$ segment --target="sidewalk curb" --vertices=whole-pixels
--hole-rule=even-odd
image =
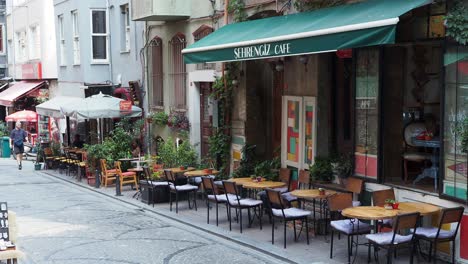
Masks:
[[[282,256],[271,252],[264,249],[259,248],[249,243],[215,232],[202,227],[183,220],[183,219],[176,218],[162,213],[150,208],[144,207],[135,203],[128,201],[117,196],[112,195],[102,192],[95,188],[90,186],[80,184],[75,181],[60,177],[48,172],[40,171],[36,171],[36,173],[52,177],[74,185],[78,187],[92,191],[96,193],[119,201],[138,208],[138,209],[151,212],[161,217],[166,218],[179,223],[207,233],[226,240],[237,244],[244,247],[251,249],[279,260],[288,263],[294,264],[298,263]]]

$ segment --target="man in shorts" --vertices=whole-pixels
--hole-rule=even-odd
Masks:
[[[15,127],[11,132],[10,137],[11,141],[10,145],[11,145],[14,151],[18,165],[18,169],[21,170],[22,168],[22,161],[24,150],[24,141],[28,142],[27,133],[27,132],[22,129],[21,126],[22,125],[20,121],[17,121]]]

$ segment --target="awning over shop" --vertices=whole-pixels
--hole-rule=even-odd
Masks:
[[[44,116],[48,116],[56,118],[61,118],[64,116],[61,112],[61,107],[74,104],[84,99],[78,97],[58,96],[57,96],[43,103],[36,106],[36,112],[40,115]]]
[[[327,52],[343,49],[394,43],[396,28],[400,16],[413,9],[432,2],[431,0],[369,0],[369,1],[313,11],[231,24],[225,26],[203,38],[182,51],[186,63],[196,63],[226,61],[236,61]]]
[[[21,82],[13,83],[15,84],[4,91],[0,93],[0,105],[6,106],[10,107],[13,106],[13,102],[20,98],[37,89],[41,87],[46,82],[42,81],[31,82],[27,81],[19,81]]]

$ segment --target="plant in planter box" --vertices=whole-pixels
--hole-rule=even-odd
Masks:
[[[165,112],[161,111],[160,112],[156,112],[151,114],[151,116],[150,116],[153,122],[157,125],[164,126],[168,124],[168,121],[169,117]]]
[[[179,130],[186,131],[190,130],[190,123],[187,117],[184,112],[175,111],[171,111],[168,117],[168,120],[167,125],[171,128],[175,130]]]
[[[352,156],[349,152],[348,154],[344,154],[340,155],[333,159],[332,159],[331,163],[333,174],[335,178],[342,179],[348,178],[351,174],[353,170],[353,158]]]
[[[184,166],[185,167],[194,166],[196,165],[198,156],[195,150],[188,140],[184,140],[179,146],[177,149],[177,157],[178,165]]]
[[[331,163],[329,158],[327,157],[321,157],[317,156],[313,165],[309,167],[310,172],[312,181],[329,182],[332,180],[333,172]]]
[[[384,208],[389,209],[398,209],[399,204],[396,200],[392,199],[386,199],[385,201]]]

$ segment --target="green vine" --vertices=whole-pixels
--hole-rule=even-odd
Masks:
[[[231,0],[228,5],[228,13],[233,13],[233,18],[234,22],[239,22],[246,21],[248,17],[248,16],[245,10],[245,5],[244,0]]]
[[[226,70],[224,76],[216,79],[212,87],[212,91],[210,97],[216,100],[218,104],[218,126],[209,139],[209,157],[217,169],[221,171],[220,178],[227,178],[229,174],[231,138],[230,134],[231,124],[231,117],[233,101],[232,96],[234,87],[233,80],[235,80],[238,73],[238,63],[233,62],[231,63],[226,63]]]
[[[464,46],[468,41],[468,9],[466,5],[461,1],[456,1],[450,10],[446,17],[446,35],[451,37]]]
[[[319,9],[336,6],[340,5],[345,4],[346,0],[295,0],[294,5],[295,9],[300,12],[312,11],[313,10]]]

